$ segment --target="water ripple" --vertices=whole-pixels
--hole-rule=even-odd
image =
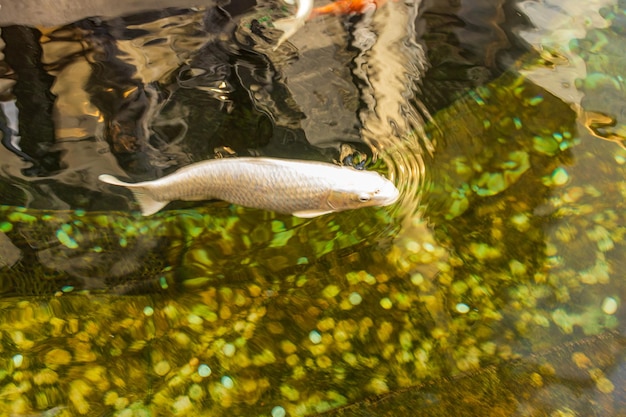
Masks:
[[[354,60],[354,73],[361,81],[360,93],[363,106],[359,115],[363,125],[362,134],[364,141],[372,147],[374,154],[382,157],[388,167],[390,178],[395,181],[402,194],[398,208],[399,216],[410,215],[417,211],[420,189],[423,185],[424,171],[424,156],[432,151],[432,145],[425,136],[423,126],[431,116],[415,93],[418,83],[426,70],[427,64],[424,48],[411,37],[413,33],[411,29],[418,14],[418,7],[416,3],[406,5],[391,3],[374,15],[366,15],[362,21],[358,23],[354,32],[355,44],[361,47],[361,51]],[[376,42],[367,42],[358,40],[375,38]]]

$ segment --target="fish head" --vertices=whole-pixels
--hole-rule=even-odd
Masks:
[[[376,172],[359,171],[355,171],[356,175],[352,175],[350,181],[344,181],[332,189],[328,196],[328,204],[335,211],[340,211],[373,206],[387,206],[395,203],[398,199],[400,193],[393,183]]]

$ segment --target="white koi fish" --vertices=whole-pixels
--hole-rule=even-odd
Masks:
[[[306,21],[313,11],[313,0],[296,0],[298,4],[298,8],[295,16],[286,18],[280,19],[273,23],[274,27],[284,32],[273,49],[275,50],[284,42],[301,28],[304,26]]]
[[[140,206],[142,214],[146,216],[156,213],[172,200],[197,201],[215,199],[223,200],[235,204],[293,215],[298,217],[311,218],[329,213],[371,206],[386,206],[394,203],[399,197],[399,192],[392,182],[375,172],[359,170],[327,163],[266,158],[242,157],[209,160],[192,164],[160,179],[136,183],[127,183],[107,174],[100,175],[99,180],[109,184],[126,187],[131,190]]]

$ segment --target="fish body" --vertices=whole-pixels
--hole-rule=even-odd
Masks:
[[[315,8],[312,10],[311,17],[330,14],[337,15],[343,15],[353,13],[363,13],[367,8],[372,7],[378,8],[379,7],[386,3],[386,0],[337,0],[327,5]]]
[[[355,13],[362,13],[367,9],[371,7],[377,8],[385,4],[387,0],[337,0],[325,6],[314,8],[313,0],[296,0],[298,4],[298,8],[295,16],[281,19],[274,22],[274,26],[284,32],[273,49],[275,50],[283,43],[305,25],[307,20],[316,16],[329,14],[340,15]]]
[[[153,215],[171,201],[178,200],[195,201],[217,199],[240,205],[308,218],[334,212],[370,206],[387,206],[398,200],[399,192],[392,182],[375,172],[357,170],[328,163],[267,158],[256,158],[244,157],[216,159],[195,163],[157,180],[135,183],[127,183],[107,174],[100,175],[98,179],[106,183],[125,187],[131,190],[139,204],[143,215]]]
[[[298,8],[295,16],[286,18],[280,19],[273,23],[274,26],[284,32],[273,49],[275,50],[290,37],[306,24],[305,23],[313,10],[313,0],[296,0]]]

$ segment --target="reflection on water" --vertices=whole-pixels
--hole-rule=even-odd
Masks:
[[[0,410],[10,416],[285,415],[520,415],[617,415],[624,406],[623,313],[624,213],[626,154],[622,141],[624,7],[590,2],[583,11],[554,2],[523,2],[516,4],[436,3],[390,3],[347,16],[319,16],[274,52],[279,33],[269,23],[287,13],[276,4],[229,4],[226,8],[172,9],[109,19],[92,18],[57,27],[3,26],[2,131],[0,190]],[[404,194],[394,209],[362,209],[307,220],[215,202],[176,204],[150,218],[136,214],[131,198],[95,181],[103,171],[137,180],[160,177],[190,162],[233,154],[337,161],[389,173]],[[549,31],[555,15],[562,30]]]

